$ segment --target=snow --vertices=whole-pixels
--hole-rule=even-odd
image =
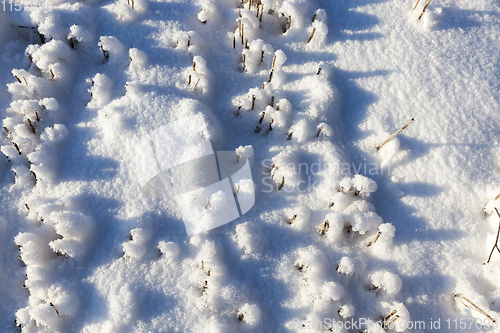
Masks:
[[[13,9],[0,11],[0,114],[3,132],[0,142],[0,226],[0,332],[47,332],[352,332],[401,332],[454,331],[454,322],[477,320],[469,331],[500,332],[487,321],[500,320],[499,250],[494,247],[499,226],[498,141],[500,9],[496,0],[432,1],[420,19],[426,0],[413,9],[416,1],[210,0],[23,0]],[[379,149],[375,149],[411,118],[413,122]],[[366,324],[358,330],[346,325],[362,321]],[[426,328],[410,326],[422,320]],[[440,329],[429,326],[439,318]]]

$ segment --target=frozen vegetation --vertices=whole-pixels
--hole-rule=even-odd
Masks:
[[[403,332],[452,331],[500,332],[500,248],[496,246],[500,220],[500,150],[498,146],[500,83],[500,7],[497,0],[450,1],[274,0],[8,0],[0,4],[0,114],[3,130],[0,140],[0,301],[0,332]]]

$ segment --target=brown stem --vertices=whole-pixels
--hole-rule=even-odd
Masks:
[[[414,118],[413,118],[409,121],[398,130],[394,133],[387,139],[378,146],[376,148],[378,151],[383,146],[389,141],[399,134],[411,124],[414,120]]]
[[[419,21],[425,12],[427,8],[431,1],[432,0],[428,0],[425,5],[419,17],[418,16]]]
[[[420,1],[421,0],[417,0],[417,1],[414,7],[413,8],[414,11],[418,5]]]
[[[309,43],[312,39],[315,33],[316,29],[314,26],[313,29],[309,38],[308,42],[306,43]]]
[[[495,243],[490,253],[488,258],[487,263],[489,263],[491,259],[491,257],[495,249],[496,248],[500,253],[500,248],[498,246],[498,242],[500,234],[500,222],[499,225],[497,232]],[[500,217],[500,214],[496,207],[495,206],[495,210],[498,216]]]

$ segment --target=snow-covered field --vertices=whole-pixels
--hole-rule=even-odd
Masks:
[[[0,332],[379,332],[500,332],[500,248],[495,246],[500,220],[500,150],[498,145],[500,88],[500,5],[498,0],[422,0],[414,0],[6,0],[0,3],[0,116],[2,123],[0,170]],[[412,118],[410,125],[379,149],[375,148]],[[209,182],[211,172],[219,177]]]

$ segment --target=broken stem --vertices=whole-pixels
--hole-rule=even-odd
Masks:
[[[319,137],[322,130],[322,127],[319,127],[318,131],[316,135],[316,139],[317,138]]]
[[[266,111],[262,112],[259,122],[259,124],[261,124],[265,116],[265,112]]]
[[[283,175],[281,182],[278,187],[278,191],[279,191],[284,187],[285,179]]]
[[[419,21],[425,12],[427,8],[431,1],[432,0],[427,0],[427,1],[419,17],[418,16]]]
[[[413,12],[415,10],[418,5],[420,1],[421,0],[417,0],[417,1],[414,7],[413,8]]]
[[[36,131],[31,121],[29,120],[31,119],[27,119],[28,124],[32,133],[35,134],[36,134]]]
[[[491,321],[496,323],[496,320],[494,319],[481,309],[464,296],[461,294],[455,294],[455,298],[458,298],[462,304],[466,307],[473,309],[487,317]]]
[[[329,222],[327,221],[325,221],[322,227],[321,232],[320,234],[322,235],[326,235],[325,234],[329,227]]]
[[[197,86],[201,79],[202,78],[199,78],[194,86],[194,90],[196,90]]]
[[[495,249],[496,248],[500,253],[500,248],[498,246],[498,242],[500,234],[500,222],[499,225],[497,232],[495,243],[489,255],[487,262],[488,263],[490,262],[492,255]],[[495,206],[495,210],[498,216],[500,217],[500,214],[496,207]]]
[[[376,148],[378,151],[383,146],[389,141],[399,134],[411,124],[414,120],[414,118],[413,118],[409,121],[398,130],[394,133],[387,139],[378,146]]]
[[[391,317],[397,313],[397,310],[393,310],[391,313],[384,317],[384,322],[385,322]]]
[[[376,243],[382,233],[381,231],[378,231],[377,235],[375,237],[368,245],[368,247],[369,247]]]
[[[313,29],[310,35],[309,39],[307,43],[309,43],[312,39],[315,33],[316,29],[314,26]]]

